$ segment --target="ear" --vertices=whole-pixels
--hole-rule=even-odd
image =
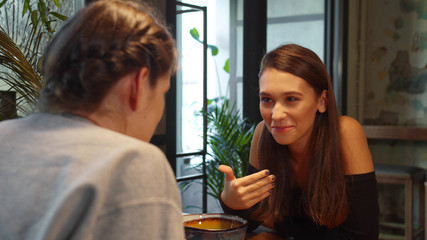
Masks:
[[[146,90],[145,90],[149,83],[149,73],[148,68],[144,67],[143,66],[131,80],[130,89],[129,100],[129,104],[130,108],[134,111],[138,109],[139,108],[141,104],[141,100]]]
[[[326,90],[322,91],[319,101],[318,106],[318,111],[321,113],[323,113],[327,111],[329,101],[328,98],[328,92],[329,91]]]

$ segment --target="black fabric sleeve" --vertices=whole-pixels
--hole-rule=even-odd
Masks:
[[[349,175],[346,176],[347,185],[349,189],[348,193],[349,201],[349,214],[347,220],[340,226],[342,239],[349,240],[377,240],[379,237],[379,210],[378,199],[377,184],[375,172],[365,173],[367,174]]]
[[[234,215],[240,216],[248,221],[248,226],[247,231],[252,231],[256,229],[260,224],[261,223],[250,219],[250,216],[253,211],[257,208],[258,204],[255,205],[248,209],[238,210],[233,209],[228,207],[222,200],[220,196],[218,196],[219,201],[224,213]],[[251,165],[249,164],[248,166],[246,175],[250,175],[259,171]]]

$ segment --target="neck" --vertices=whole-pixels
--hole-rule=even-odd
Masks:
[[[110,114],[101,112],[100,111],[96,111],[92,113],[74,112],[72,113],[74,114],[83,117],[94,123],[94,124],[107,129],[117,132],[121,133],[125,133],[126,129],[126,124],[127,126],[125,119],[120,118],[111,113]]]
[[[308,147],[305,145],[288,145],[292,161],[293,162],[296,164],[300,164],[306,162],[308,158]]]
[[[311,159],[309,156],[309,151],[307,151],[307,147],[299,147],[297,148],[289,146],[289,148],[291,159],[291,164],[293,173],[295,178],[295,182],[298,187],[302,187],[306,185],[307,181],[307,174]]]

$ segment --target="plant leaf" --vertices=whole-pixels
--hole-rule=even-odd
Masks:
[[[0,8],[8,1],[6,0],[2,0],[4,1],[0,2]]]
[[[22,16],[24,16],[27,11],[31,9],[30,6],[30,0],[24,0],[23,11]]]
[[[229,165],[234,171],[237,178],[242,177],[246,174],[249,158],[250,146],[253,134],[255,128],[255,124],[250,122],[249,120],[241,116],[240,111],[236,110],[235,105],[230,106],[227,98],[220,98],[215,104],[211,103],[212,108],[210,108],[205,113],[208,119],[208,137],[207,142],[209,147],[208,156],[211,158],[206,163],[208,194],[213,197],[217,198],[221,191],[224,185],[224,175],[217,169],[220,164]]]
[[[192,28],[190,31],[190,35],[196,40],[199,42],[203,42],[200,40],[200,36],[198,30],[196,28]]]
[[[2,66],[10,70],[12,73],[1,72],[0,76],[2,80],[6,82],[13,90],[19,93],[24,96],[29,103],[32,103],[36,101],[42,88],[42,82],[41,77],[34,69],[30,62],[26,58],[24,54],[11,38],[2,30],[0,30],[0,61]]]
[[[64,19],[66,17],[56,12],[51,13],[51,10],[46,6],[46,1],[53,2],[59,8],[60,4],[60,0],[18,0],[17,2],[22,3],[22,15],[27,24],[23,29],[17,28],[8,33],[0,26],[0,79],[8,89],[7,91],[13,91],[17,93],[16,107],[19,112],[26,115],[34,111],[34,104],[37,100],[44,83],[41,73],[37,69],[37,64],[42,53],[41,46],[45,44],[46,37],[51,38],[55,30],[52,27],[52,22]],[[0,8],[5,6],[6,0],[0,0]],[[19,47],[17,43],[17,36],[23,36],[19,41]],[[14,14],[10,19],[14,22]],[[33,1],[38,5],[32,5]],[[33,10],[33,6],[38,8]]]
[[[217,47],[213,45],[208,45],[208,48],[212,49],[211,50],[211,54],[212,56],[216,56],[218,53],[219,52],[218,47]]]
[[[47,11],[46,3],[42,0],[38,0],[38,5],[37,3],[38,7],[38,10],[44,13],[48,12]]]
[[[59,1],[60,0],[52,0],[58,9],[60,8]]]
[[[194,39],[200,43],[202,43],[204,42],[200,40],[200,36],[198,30],[196,28],[192,28],[191,30],[190,28],[190,34]],[[211,54],[212,56],[216,56],[218,54],[219,50],[217,46],[208,44],[207,46],[210,50],[211,48]]]
[[[230,73],[229,70],[229,58],[228,58],[225,63],[223,69],[226,71],[224,72]]]
[[[37,33],[38,19],[38,12],[39,11],[36,10],[32,11],[31,16],[31,22],[33,26],[33,28],[35,32],[36,33]]]
[[[65,21],[69,18],[67,16],[60,14],[56,12],[50,12],[49,14],[53,15],[54,16],[58,19],[63,20],[61,21]]]

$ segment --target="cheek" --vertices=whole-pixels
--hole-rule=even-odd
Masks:
[[[271,111],[267,108],[260,106],[260,113],[268,130],[271,132],[271,123],[272,119],[271,115]]]
[[[271,114],[271,110],[270,112],[269,109],[265,108],[265,107],[261,105],[259,106],[260,112],[260,113],[263,119],[266,120],[268,119]]]
[[[293,115],[296,120],[304,125],[312,125],[314,121],[317,110],[317,109],[310,107],[308,108],[307,108],[303,111],[301,111],[297,112]]]

